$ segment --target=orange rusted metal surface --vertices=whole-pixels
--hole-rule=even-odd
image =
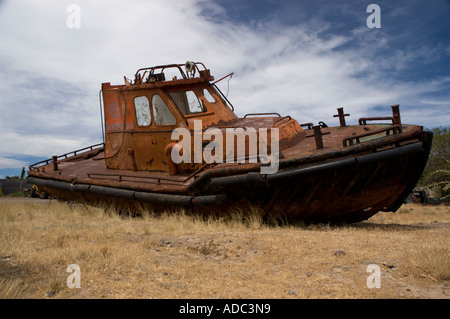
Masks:
[[[380,211],[396,211],[414,188],[426,164],[432,141],[432,134],[424,131],[421,126],[401,123],[399,105],[391,106],[390,116],[361,118],[356,125],[349,125],[351,118],[341,107],[329,117],[339,117],[339,126],[329,127],[323,122],[301,124],[290,116],[276,113],[252,113],[238,119],[232,105],[214,84],[214,77],[202,63],[187,62],[139,69],[132,80],[126,79],[123,85],[102,84],[104,139],[102,143],[53,158],[30,166],[28,181],[52,195],[96,205],[105,203],[121,209],[132,209],[143,206],[155,210],[176,209],[180,207],[204,214],[226,214],[230,208],[260,207],[268,216],[309,221],[354,222],[366,219]],[[276,170],[269,173],[263,170],[273,165],[276,153]],[[175,155],[188,155],[189,161],[178,161]],[[175,132],[188,132],[182,139]],[[212,148],[221,143],[230,147]]]

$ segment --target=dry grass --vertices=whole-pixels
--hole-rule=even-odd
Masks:
[[[445,281],[450,281],[450,259],[449,242],[428,242],[426,243],[422,243],[418,248],[417,252],[413,254],[413,258],[411,259],[411,263],[416,269],[416,273],[428,278],[436,282]]]
[[[238,211],[230,218],[206,220],[181,213],[156,216],[144,211],[142,218],[120,217],[111,210],[59,203],[54,201],[18,199],[12,200],[0,199],[0,298],[449,298],[449,244],[450,212],[448,206],[424,206],[413,204],[404,205],[397,213],[380,213],[363,223],[338,227],[325,225],[302,226],[285,224],[276,226],[264,224],[257,211],[249,212]],[[377,264],[381,271],[381,289],[367,287],[367,266]],[[81,288],[68,288],[66,282],[70,274],[66,269],[71,264],[79,265],[81,272]]]

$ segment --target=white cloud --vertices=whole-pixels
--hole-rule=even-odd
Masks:
[[[399,82],[385,74],[386,70],[404,68],[425,54],[426,50],[414,53],[398,51],[388,58],[378,57],[376,53],[391,42],[385,31],[369,32],[365,26],[351,30],[345,35],[326,33],[331,27],[330,23],[315,19],[316,29],[302,25],[287,27],[275,21],[248,25],[236,24],[220,19],[225,16],[223,8],[209,1],[184,0],[122,1],[117,0],[75,1],[81,8],[81,29],[69,29],[66,24],[68,14],[65,8],[74,1],[49,1],[16,0],[6,2],[0,12],[0,40],[2,44],[0,55],[0,69],[5,78],[0,83],[1,104],[0,133],[2,137],[0,152],[50,156],[99,142],[101,135],[98,94],[102,82],[123,83],[123,75],[133,79],[135,71],[142,67],[193,60],[204,62],[217,79],[231,72],[236,72],[229,84],[229,97],[239,115],[256,112],[277,112],[297,118],[299,122],[338,121],[332,116],[338,107],[344,107],[355,123],[358,117],[368,116],[368,109],[385,104],[388,115],[392,104],[400,104],[404,115],[412,124],[432,120],[418,111],[410,112],[407,107],[428,104],[422,95],[439,90],[449,82],[447,78],[438,78],[427,83]],[[228,83],[224,80],[219,84],[226,92]],[[449,115],[443,115],[440,120],[450,122]]]
[[[28,164],[24,161],[18,160],[11,158],[0,156],[0,169],[14,168],[15,169],[23,167],[27,165]]]
[[[442,100],[430,99],[426,98],[420,101],[422,104],[437,105],[443,105],[448,107],[450,111],[450,100]]]
[[[70,152],[90,145],[87,138],[81,136],[77,138],[65,138],[58,136],[50,136],[43,133],[34,133],[24,136],[15,132],[4,132],[0,143],[0,149],[3,150],[2,154],[9,155],[15,155],[20,154],[38,156],[49,158],[54,155],[58,155]]]

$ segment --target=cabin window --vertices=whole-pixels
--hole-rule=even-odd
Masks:
[[[149,101],[147,97],[145,96],[134,97],[134,103],[137,122],[138,127],[139,126],[149,126],[151,123],[151,118]]]
[[[155,122],[156,124],[161,125],[172,125],[176,124],[176,120],[166,104],[159,95],[155,94],[152,99],[152,105]]]
[[[190,90],[191,91],[170,92],[169,95],[180,110],[184,115],[206,112],[206,109],[202,103],[194,92]]]
[[[206,88],[205,90],[204,88],[203,93],[205,97],[209,103],[214,103],[216,102],[214,98]]]

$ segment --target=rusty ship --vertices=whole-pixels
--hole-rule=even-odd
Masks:
[[[288,115],[282,116],[277,113],[251,113],[239,118],[235,113],[234,107],[216,84],[226,76],[216,81],[203,63],[189,61],[183,64],[170,64],[139,69],[131,80],[125,77],[122,85],[102,84],[100,98],[103,142],[30,165],[28,173],[28,182],[37,186],[47,193],[62,199],[81,202],[91,205],[109,205],[119,210],[148,209],[155,211],[172,211],[180,208],[204,214],[225,214],[232,209],[257,207],[269,217],[316,222],[356,222],[364,220],[381,211],[397,211],[419,180],[428,159],[433,137],[422,126],[401,123],[399,104],[390,107],[388,116],[359,118],[357,124],[350,125],[345,122],[349,115],[340,107],[333,116],[339,119],[339,126],[329,126],[322,121],[317,124],[300,122]],[[174,132],[188,132],[182,139],[174,139]],[[243,143],[233,143],[239,139]]]

